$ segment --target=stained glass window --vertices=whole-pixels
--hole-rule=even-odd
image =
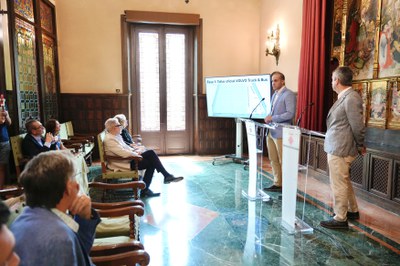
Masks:
[[[42,28],[48,31],[49,32],[53,33],[53,15],[51,7],[41,1],[40,4],[40,19]]]
[[[14,8],[16,13],[24,17],[30,21],[34,22],[34,16],[33,1],[31,0],[14,0]]]
[[[53,111],[58,110],[56,89],[55,68],[55,62],[54,55],[55,57],[54,44],[54,40],[50,37],[49,37],[44,34],[42,36],[43,47],[44,75],[44,86],[45,90],[44,101],[44,117],[46,121],[51,118],[54,118],[55,113]]]
[[[40,113],[39,112],[38,90],[37,71],[35,36],[34,26],[21,20],[16,18],[15,22],[18,60],[17,67],[18,65],[18,87],[20,106],[20,127],[23,131],[25,121],[31,117],[39,120]]]

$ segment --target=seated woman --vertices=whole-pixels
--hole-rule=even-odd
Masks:
[[[49,119],[45,125],[46,133],[51,133],[54,138],[53,139],[52,144],[55,144],[57,148],[57,149],[62,150],[66,149],[61,141],[61,139],[59,135],[60,129],[60,122],[55,119]]]
[[[153,197],[161,195],[159,193],[154,193],[149,188],[153,178],[154,170],[162,173],[164,177],[164,184],[168,184],[172,182],[177,182],[183,180],[183,177],[175,177],[172,175],[165,169],[156,153],[152,150],[147,150],[142,152],[133,148],[125,143],[121,135],[122,130],[122,126],[116,118],[109,118],[105,123],[105,128],[107,132],[104,141],[104,146],[105,154],[111,156],[117,156],[125,158],[132,156],[142,156],[142,160],[138,163],[138,170],[146,169],[143,179],[146,185],[146,189],[142,191],[141,196]],[[108,161],[107,167],[112,170],[116,171],[120,170],[124,171],[134,169],[135,165],[135,162],[128,159],[125,162],[109,160]]]

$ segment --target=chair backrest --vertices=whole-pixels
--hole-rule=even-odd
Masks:
[[[72,121],[68,121],[64,124],[66,124],[67,134],[69,136],[74,136],[74,133]]]
[[[103,131],[102,132],[98,134],[97,138],[98,142],[98,146],[99,154],[102,170],[103,173],[105,173],[107,169],[106,166],[105,156],[104,145],[104,141],[106,133],[107,132]]]
[[[60,123],[60,130],[59,135],[61,139],[66,140],[69,138],[67,127],[66,123],[62,123],[61,125]]]
[[[22,170],[21,166],[24,161],[26,161],[22,152],[22,141],[24,138],[26,134],[27,133],[23,134],[22,134],[10,137],[11,145],[13,153],[14,161],[16,169],[16,173],[17,177],[19,176]]]

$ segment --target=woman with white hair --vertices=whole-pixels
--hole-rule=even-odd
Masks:
[[[143,152],[135,149],[124,142],[121,135],[122,127],[117,118],[109,118],[105,123],[105,128],[107,132],[104,141],[105,154],[111,156],[117,156],[127,158],[133,155],[136,156],[142,156],[142,160],[138,164],[139,170],[146,169],[143,179],[147,187],[141,192],[141,196],[153,197],[161,195],[159,193],[154,193],[149,189],[153,176],[155,170],[162,173],[164,177],[164,184],[168,184],[172,182],[177,182],[183,180],[183,177],[175,177],[172,175],[165,169],[156,153],[152,150],[147,150]],[[116,171],[124,171],[134,169],[135,165],[135,161],[127,159],[126,161],[118,161],[108,160],[107,168]]]

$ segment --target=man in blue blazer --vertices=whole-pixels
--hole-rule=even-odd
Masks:
[[[31,158],[39,154],[39,153],[57,149],[56,143],[54,141],[54,136],[50,133],[46,133],[45,138],[43,138],[44,128],[42,124],[37,120],[30,120],[26,122],[25,126],[27,130],[28,134],[27,133],[22,142],[22,152],[25,157]]]
[[[339,67],[332,73],[332,88],[338,95],[338,100],[334,103],[329,112],[326,120],[327,124],[327,130],[324,145],[324,149],[328,156],[329,173],[331,186],[334,198],[334,210],[335,214],[333,218],[329,220],[320,222],[321,226],[332,229],[348,228],[348,219],[359,219],[358,207],[350,179],[350,166],[357,156],[358,152],[365,153],[364,142],[365,125],[363,121],[362,100],[360,96],[356,91],[352,89],[352,83],[353,73],[349,67]]]
[[[292,124],[296,108],[296,99],[295,95],[292,91],[285,87],[285,77],[283,73],[276,71],[271,74],[272,86],[274,93],[271,99],[271,110],[269,115],[263,120],[268,124],[273,122],[276,123]],[[278,127],[275,129],[271,129],[267,131],[266,139],[268,151],[268,155],[272,168],[274,177],[274,181],[273,185],[267,188],[264,188],[265,191],[280,192],[282,191],[282,127]]]
[[[11,225],[11,230],[15,237],[16,243],[15,250],[21,260],[21,265],[93,265],[89,256],[94,240],[96,228],[100,221],[99,215],[91,206],[91,199],[86,195],[81,193],[75,177],[76,169],[73,155],[68,151],[50,151],[41,153],[28,162],[20,177],[20,181],[24,188],[27,206]]]

